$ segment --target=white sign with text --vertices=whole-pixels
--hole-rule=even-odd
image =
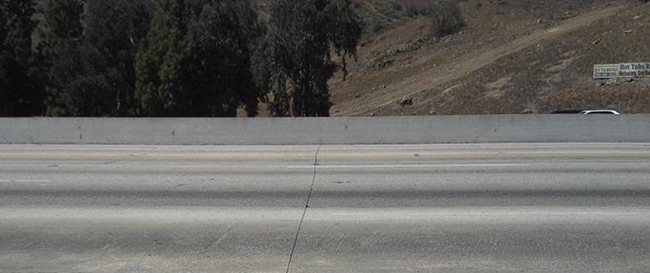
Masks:
[[[640,63],[632,63],[610,64],[602,64],[594,65],[594,79],[605,79],[621,77],[631,78],[646,77],[650,77],[650,63],[638,62]]]

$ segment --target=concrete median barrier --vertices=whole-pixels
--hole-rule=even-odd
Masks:
[[[211,145],[283,145],[306,144],[398,144],[477,143],[550,142],[650,142],[650,115],[596,116],[564,115],[493,115],[489,116],[384,117],[352,118],[270,118],[248,119],[178,118],[0,118],[0,144],[90,144]]]

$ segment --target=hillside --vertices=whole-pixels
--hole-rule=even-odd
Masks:
[[[349,74],[345,82],[339,73],[329,82],[333,106],[330,112],[332,116],[497,114],[548,113],[558,109],[577,109],[610,108],[626,113],[650,113],[650,78],[618,81],[597,81],[592,78],[593,64],[632,62],[650,62],[650,3],[631,0],[458,0],[466,26],[458,33],[438,39],[431,36],[431,18],[423,15],[419,8],[434,0],[354,0],[354,6],[365,22],[366,32],[359,48],[357,62],[348,62]],[[269,0],[252,0],[262,19],[268,19]],[[265,104],[260,104],[261,115],[268,115]],[[238,116],[246,116],[242,108]]]
[[[431,22],[425,17],[396,16],[384,11],[387,6],[398,10],[399,5],[413,0],[367,0],[359,3],[373,8],[371,15],[365,14],[366,22],[371,22],[378,17],[386,17],[387,24],[375,34],[371,32],[359,49],[359,60],[350,67],[351,72],[346,82],[337,77],[330,82],[333,106],[331,114],[337,116],[398,115],[548,113],[555,109],[614,108],[626,113],[650,113],[650,79],[637,79],[630,82],[609,82],[592,80],[593,64],[650,61],[650,5],[632,1],[583,0],[570,1],[550,0],[469,0],[461,2],[461,10],[468,25],[460,33],[437,40],[427,38]]]

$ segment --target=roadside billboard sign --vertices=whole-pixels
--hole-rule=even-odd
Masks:
[[[602,64],[594,65],[594,79],[607,79],[621,77],[627,78],[650,77],[650,63],[639,62],[637,63],[632,63],[610,64]]]
[[[599,65],[595,65],[594,68],[594,79],[607,79],[614,78],[618,77],[619,73],[619,68],[621,67],[617,64],[601,64]]]
[[[645,77],[650,76],[650,63],[622,63],[624,64],[620,64],[619,75],[619,77]]]

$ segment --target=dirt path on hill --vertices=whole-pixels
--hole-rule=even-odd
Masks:
[[[369,93],[362,97],[335,105],[332,109],[332,116],[367,116],[379,107],[395,102],[404,96],[412,95],[422,91],[435,88],[450,81],[455,80],[480,69],[500,59],[529,47],[534,46],[546,40],[566,34],[608,17],[616,15],[618,11],[628,6],[627,5],[611,6],[604,9],[591,11],[568,20],[561,24],[547,29],[534,31],[529,35],[518,38],[506,44],[497,47],[479,51],[467,55],[453,63],[430,68],[419,73],[403,79],[386,87],[382,92]]]

